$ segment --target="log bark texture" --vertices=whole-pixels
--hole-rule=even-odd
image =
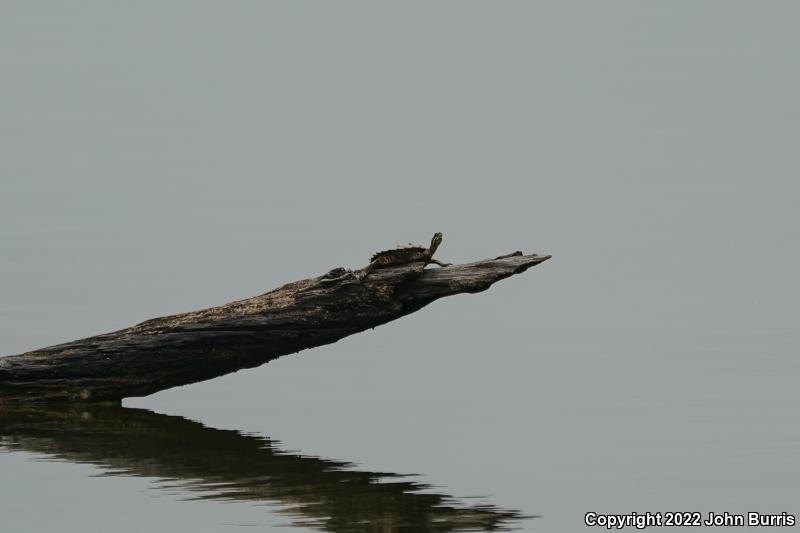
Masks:
[[[318,277],[293,282],[265,294],[207,309],[153,319],[125,329],[0,359],[0,403],[59,401],[118,401],[127,397],[143,396],[169,388],[205,380],[246,368],[258,366],[283,355],[334,342],[342,338],[385,323],[416,311],[443,296],[484,291],[499,280],[524,271],[551,257],[515,253],[491,259],[441,268],[425,268],[422,262],[374,271],[361,282],[348,270],[338,268]]]

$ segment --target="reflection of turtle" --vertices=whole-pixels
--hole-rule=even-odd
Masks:
[[[369,264],[359,272],[359,278],[362,279],[368,275],[373,269],[387,268],[393,266],[397,266],[417,262],[422,262],[426,265],[432,263],[436,264],[443,267],[450,266],[450,263],[444,263],[432,258],[433,255],[442,241],[442,233],[436,232],[433,237],[430,245],[427,249],[421,246],[413,245],[400,246],[395,249],[387,250],[379,252],[373,255]]]

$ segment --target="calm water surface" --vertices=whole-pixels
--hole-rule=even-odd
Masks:
[[[460,263],[521,249],[554,255],[554,259],[479,295],[453,297],[384,327],[254,369],[109,407],[4,409],[0,414],[0,513],[3,531],[219,532],[292,526],[291,531],[446,531],[502,529],[580,532],[585,514],[670,511],[800,513],[799,388],[800,244],[798,8],[792,3],[585,3],[573,4],[444,2],[426,5],[162,2],[8,3],[0,10],[0,353],[12,354],[124,327],[147,318],[224,303],[340,266],[359,267],[375,250],[445,232],[439,259]]]

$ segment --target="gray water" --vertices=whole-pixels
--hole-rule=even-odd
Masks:
[[[439,259],[462,263],[520,249],[555,255],[552,260],[478,295],[454,296],[389,325],[226,377],[123,402],[128,409],[4,412],[0,426],[0,508],[3,532],[212,532],[294,525],[289,531],[443,531],[494,525],[531,531],[580,532],[585,514],[670,511],[800,513],[800,425],[798,419],[800,280],[800,144],[800,8],[791,2],[458,2],[425,3],[273,2],[5,2],[0,12],[0,353],[12,354],[124,327],[152,317],[220,304],[341,266],[361,267],[375,250],[445,232]]]

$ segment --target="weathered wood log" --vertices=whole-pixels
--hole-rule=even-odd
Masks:
[[[418,310],[439,298],[456,294],[481,292],[500,280],[523,271],[551,257],[516,253],[490,259],[442,268],[425,268],[422,262],[375,270],[361,282],[346,269],[335,269],[322,276],[293,282],[265,294],[207,309],[153,319],[125,329],[0,359],[0,403],[27,401],[119,401],[123,398],[147,395],[164,389],[209,379],[242,369],[258,366],[283,355],[334,342],[349,335],[380,325]]]

